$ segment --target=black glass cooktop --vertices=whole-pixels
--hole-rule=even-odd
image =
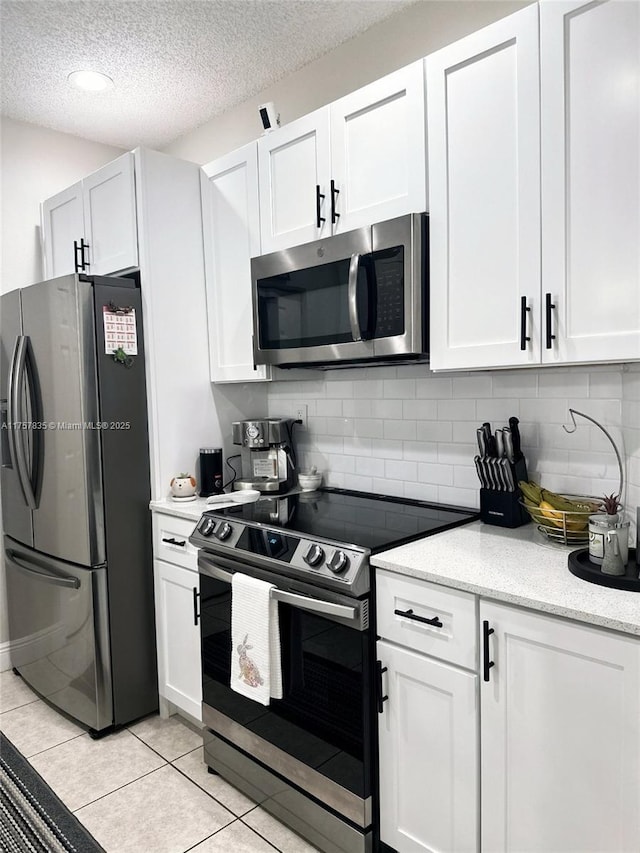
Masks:
[[[470,522],[480,517],[478,513],[467,509],[332,488],[324,488],[317,491],[292,494],[280,497],[262,498],[255,502],[213,511],[231,518],[262,523],[272,528],[288,529],[308,536],[333,540],[345,545],[355,545],[367,548],[373,553]]]

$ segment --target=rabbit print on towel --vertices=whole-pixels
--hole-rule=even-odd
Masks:
[[[248,634],[246,634],[241,644],[236,648],[239,656],[239,665],[240,671],[238,677],[244,680],[244,683],[252,687],[257,687],[264,684],[258,668],[246,652],[254,647],[248,644]]]
[[[268,705],[271,698],[282,698],[281,652],[277,602],[271,598],[271,591],[275,586],[264,581],[236,572],[232,579],[232,661],[230,685],[233,690],[264,705]]]

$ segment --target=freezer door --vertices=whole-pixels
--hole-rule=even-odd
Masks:
[[[29,347],[35,382],[38,386],[42,421],[38,503],[33,512],[34,548],[53,557],[88,566],[101,565],[105,560],[104,526],[101,466],[100,433],[96,425],[99,419],[92,284],[70,275],[22,289],[23,332]]]
[[[11,663],[36,691],[63,711],[93,729],[99,730],[113,724],[112,684],[109,651],[106,568],[90,569],[75,566],[49,558],[22,546],[5,536],[4,542]]]
[[[19,413],[14,411],[16,399],[14,391],[16,380],[17,343],[22,333],[20,290],[15,290],[2,296],[1,307],[0,366],[1,460],[0,476],[1,480],[3,528],[7,534],[28,546],[33,546],[32,515],[20,479],[17,456],[18,450],[17,440],[25,437],[18,434],[18,427],[14,430],[13,425],[19,418]],[[19,406],[25,401],[19,397]],[[23,393],[24,389],[19,389],[19,394]]]

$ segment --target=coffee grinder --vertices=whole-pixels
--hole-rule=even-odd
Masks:
[[[242,468],[242,477],[234,482],[234,489],[254,489],[266,494],[282,494],[290,490],[296,483],[297,474],[295,450],[293,444],[293,429],[296,422],[292,419],[280,418],[266,418],[240,421],[232,424],[233,444],[241,446]]]

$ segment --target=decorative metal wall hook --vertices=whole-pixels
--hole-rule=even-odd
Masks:
[[[607,438],[611,444],[615,453],[617,459],[619,470],[619,486],[618,495],[621,501],[623,498],[624,476],[624,470],[621,455],[611,435],[600,423],[590,416],[569,407],[569,412],[572,420],[573,428],[569,428],[563,424],[563,429],[570,434],[574,433],[577,427],[575,415],[579,415],[591,422],[601,430]]]

